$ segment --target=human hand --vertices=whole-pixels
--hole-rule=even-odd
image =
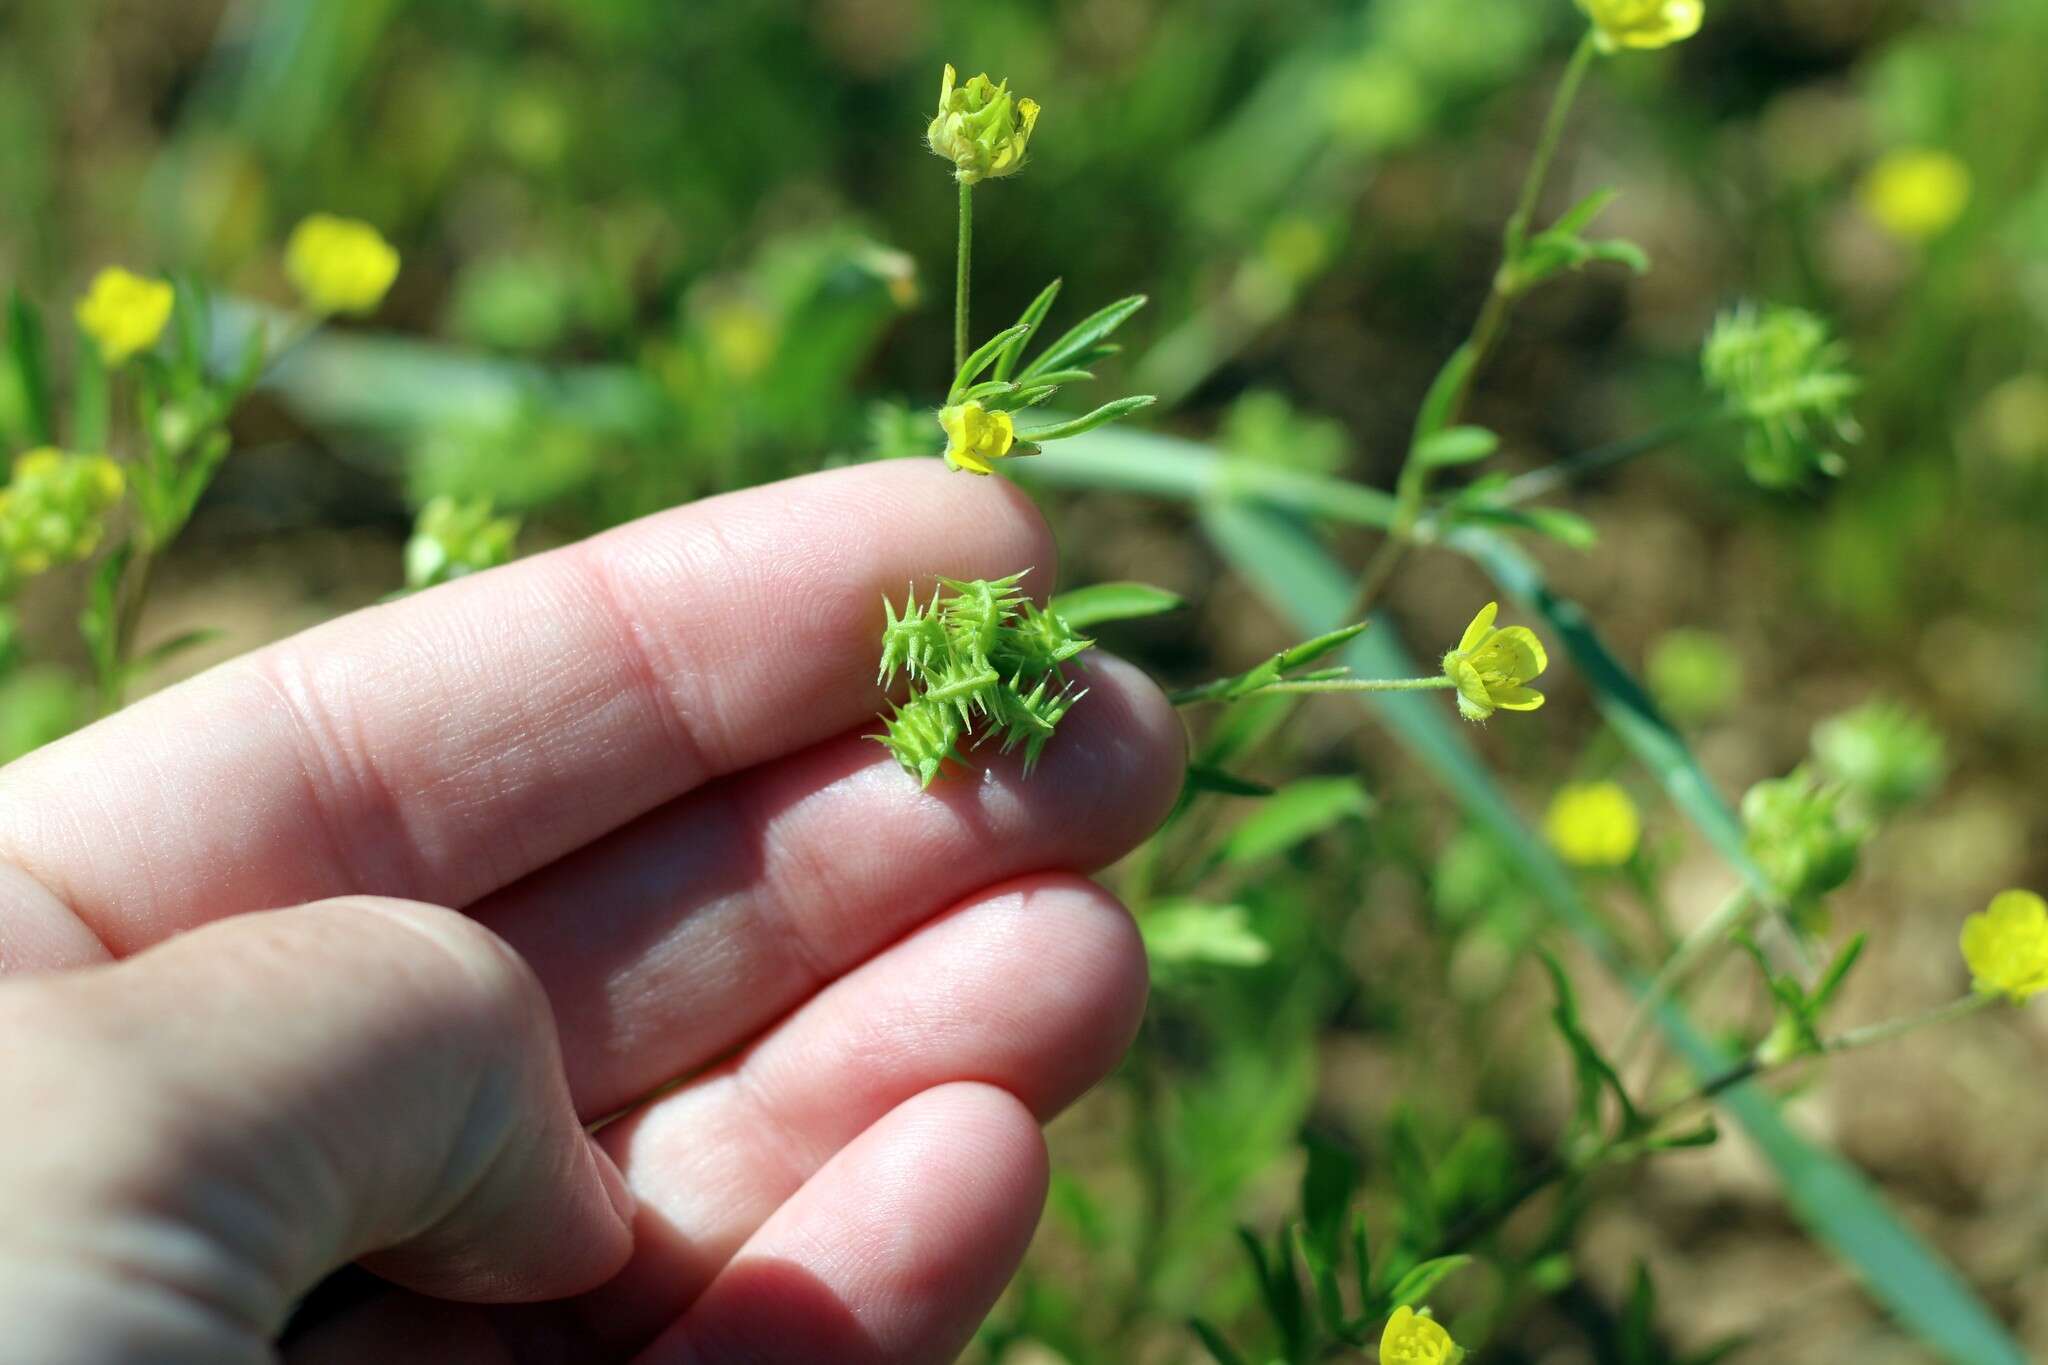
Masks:
[[[1014,1270],[1041,1210],[1047,1166],[1038,1126],[1116,1064],[1143,1008],[1144,952],[1124,910],[1079,875],[1128,851],[1162,818],[1180,778],[1180,727],[1155,687],[1115,660],[1084,660],[1088,692],[1028,782],[1010,760],[923,793],[864,732],[873,729],[880,598],[945,576],[1054,575],[1049,532],[1014,487],[909,461],[845,470],[708,500],[524,562],[336,621],[168,690],[0,772],[0,1208],[0,1361],[263,1361],[301,1295],[358,1258],[396,1285],[290,1343],[288,1361],[938,1361],[957,1353]]]

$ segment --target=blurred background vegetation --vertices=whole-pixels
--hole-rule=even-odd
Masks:
[[[0,276],[57,315],[103,263],[195,274],[246,309],[285,298],[276,246],[298,217],[322,209],[372,220],[403,250],[406,269],[381,314],[296,352],[236,421],[236,450],[162,575],[144,639],[203,624],[228,630],[191,668],[393,591],[415,510],[443,493],[524,516],[526,551],[704,494],[873,455],[934,454],[949,341],[952,186],[919,144],[943,60],[1002,76],[1044,105],[1028,172],[977,194],[976,311],[984,335],[1060,274],[1069,311],[1148,292],[1103,391],[1160,393],[1148,424],[1238,461],[1389,485],[1422,392],[1477,310],[1552,81],[1583,24],[1567,0],[808,0],[13,0],[0,10]],[[2048,123],[2048,7],[2039,0],[1711,0],[1701,36],[1668,52],[1600,62],[1572,123],[1548,203],[1619,186],[1602,226],[1642,243],[1654,268],[1577,274],[1528,301],[1467,414],[1503,437],[1502,468],[1531,470],[1698,409],[1698,348],[1716,313],[1744,296],[1800,305],[1833,319],[1866,383],[1841,478],[1772,491],[1746,479],[1736,441],[1708,431],[1598,474],[1556,500],[1598,533],[1590,548],[1539,539],[1528,550],[1655,689],[1718,788],[1731,795],[1800,761],[1817,720],[1875,696],[1911,703],[1946,735],[1952,773],[1938,799],[1893,825],[1834,912],[1872,941],[1843,1013],[1870,1018],[1962,990],[1955,926],[2002,886],[2048,883]],[[1527,950],[1547,930],[1544,897],[1352,708],[1312,705],[1250,776],[1327,775],[1306,814],[1221,846],[1205,893],[1239,908],[1261,961],[1165,964],[1148,1032],[1126,1073],[1054,1128],[1060,1174],[1039,1247],[976,1350],[1010,1363],[1201,1359],[1187,1316],[1223,1323],[1254,1359],[1271,1350],[1232,1225],[1270,1230],[1294,1207],[1304,1131],[1355,1156],[1373,1223],[1397,1220],[1404,1169],[1454,1207],[1551,1142],[1570,1104],[1566,1064],[1538,1027],[1551,995]],[[1502,1362],[1672,1361],[1742,1333],[1735,1359],[1786,1362],[1971,1360],[1884,1312],[1789,1213],[1781,1175],[1737,1137],[1604,1178],[1520,1278],[1449,1290],[1439,1309]],[[2048,1034],[2041,1013],[1982,1019],[1841,1062],[1788,1103],[1794,1126],[1850,1156],[2035,1358],[2048,1358]],[[1220,556],[1183,502],[1043,487],[1071,584],[1138,577],[1183,593],[1188,612],[1106,631],[1107,642],[1178,681],[1243,667],[1300,634]],[[1657,886],[1593,879],[1584,892],[1617,920],[1654,900],[1682,927],[1727,890],[1727,868],[1604,727],[1592,688],[1560,669],[1540,723],[1495,724],[1477,742],[1510,802],[1534,819],[1566,780],[1614,776],[1637,796]],[[0,758],[47,740],[83,718],[75,583],[56,579],[23,600],[24,632],[47,662],[9,674],[0,695]],[[1416,555],[1389,594],[1389,618],[1427,658],[1491,592],[1475,566],[1438,550]],[[1626,1012],[1619,988],[1581,985],[1596,1028]],[[0,431],[20,450],[23,396],[0,383]],[[1631,1306],[1639,1263],[1662,1289],[1646,1327]],[[1371,534],[1328,527],[1327,545],[1355,567]]]

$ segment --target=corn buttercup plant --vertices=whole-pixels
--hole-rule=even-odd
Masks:
[[[298,225],[284,249],[283,268],[303,306],[281,329],[260,322],[247,328],[233,355],[221,363],[213,297],[197,280],[159,278],[115,266],[100,270],[71,311],[77,334],[68,365],[69,403],[59,404],[61,371],[40,310],[17,290],[9,304],[7,361],[15,404],[13,437],[32,446],[15,457],[0,503],[0,633],[14,638],[11,599],[54,570],[99,556],[88,573],[78,625],[93,664],[92,694],[101,713],[120,706],[133,682],[214,634],[193,630],[141,649],[137,630],[157,562],[183,530],[231,449],[230,418],[271,364],[331,316],[366,314],[377,307],[397,276],[399,255],[369,224],[317,214]],[[46,728],[57,732],[83,718],[84,708],[58,708]],[[0,673],[22,665],[17,648],[0,649]]]
[[[1907,708],[1875,702],[1819,726],[1808,761],[1748,792],[1722,835],[1739,874],[1720,907],[1691,928],[1676,923],[1662,890],[1677,853],[1614,770],[1612,747],[1590,748],[1583,776],[1557,790],[1541,830],[1590,919],[1585,931],[1636,990],[1634,1016],[1610,1035],[1590,1024],[1570,963],[1524,927],[1510,931],[1517,950],[1533,950],[1550,985],[1550,1021],[1569,1065],[1570,1115],[1548,1151],[1518,1155],[1496,1127],[1434,1135],[1412,1110],[1397,1109],[1381,1147],[1394,1207],[1367,1203],[1361,1157],[1309,1132],[1299,1211],[1273,1238],[1240,1230],[1264,1338],[1255,1350],[1200,1315],[1189,1326],[1218,1365],[1362,1358],[1436,1365],[1485,1356],[1486,1339],[1523,1304],[1571,1284],[1573,1238],[1603,1172],[1717,1140],[1716,1105],[1746,1087],[1960,1016],[2048,992],[2048,906],[2029,891],[2009,890],[1964,924],[1959,944],[1974,987],[1961,997],[1860,1027],[1838,1028],[1833,1017],[1868,940],[1834,934],[1832,902],[1888,822],[1934,792],[1946,767],[1939,737]],[[1763,489],[1798,489],[1844,472],[1860,384],[1824,318],[1800,309],[1742,303],[1723,312],[1700,352],[1707,404],[1652,431],[1513,478],[1485,470],[1502,442],[1463,414],[1521,299],[1568,273],[1604,266],[1646,272],[1649,258],[1633,242],[1591,235],[1614,190],[1593,192],[1544,225],[1537,216],[1574,100],[1597,62],[1670,47],[1701,29],[1701,0],[1577,0],[1588,26],[1566,64],[1502,235],[1500,259],[1472,327],[1423,395],[1392,490],[1372,496],[1335,476],[1331,459],[1280,460],[1243,450],[1230,491],[1299,517],[1366,522],[1385,534],[1348,591],[1348,619],[1365,617],[1411,552],[1447,545],[1499,563],[1502,532],[1529,532],[1584,549],[1592,528],[1534,500],[1591,472],[1720,428],[1738,434],[1745,471]],[[1486,603],[1426,676],[1357,676],[1364,623],[1316,636],[1242,673],[1173,692],[1173,702],[1216,717],[1195,744],[1181,801],[1121,884],[1138,913],[1161,993],[1126,1069],[1142,1198],[1123,1319],[1130,1321],[1171,1272],[1178,1170],[1169,1029],[1192,1026],[1179,1004],[1220,974],[1259,972],[1288,931],[1262,910],[1280,858],[1379,809],[1355,778],[1325,775],[1269,787],[1236,771],[1284,730],[1302,696],[1446,692],[1471,723],[1541,708],[1551,643]],[[952,584],[886,612],[883,676],[910,675],[910,691],[880,738],[927,784],[975,733],[1038,753],[1051,730],[1004,721],[1026,699],[1066,697],[1052,651],[1087,647],[1076,633],[1159,605],[1067,619],[1067,597],[1034,609],[1012,581]],[[1023,167],[1040,111],[983,78],[959,86],[949,69],[929,144],[956,165],[962,192],[954,383],[939,414],[949,463],[972,474],[1129,412],[1113,403],[1071,426],[1021,430],[1014,417],[1090,366],[1136,299],[1111,307],[1021,370],[1013,359],[1052,303],[1049,289],[1013,328],[970,352],[966,308],[972,188]],[[1754,972],[1750,996],[1763,1007],[1717,1064],[1651,1050],[1660,1020],[1730,963]],[[1652,673],[1682,718],[1714,716],[1741,684],[1723,647],[1697,634],[1668,639]],[[1494,933],[1530,891],[1481,840],[1458,846],[1465,905]],[[1680,1356],[1658,1340],[1656,1285],[1639,1269],[1620,1332],[1623,1360],[1709,1363],[1740,1343]],[[1542,612],[1583,668],[1619,672],[1576,609],[1551,599],[1539,584],[1516,594]],[[1601,680],[1632,712],[1619,732],[1661,756],[1683,743],[1632,679]],[[1223,829],[1215,797],[1258,802],[1253,814]],[[1468,980],[1501,990],[1507,969],[1452,963]],[[1285,996],[1245,1028],[1285,1031]],[[1035,636],[1033,657],[994,646],[1007,632]],[[1058,481],[1088,486],[1087,469],[1063,460]]]

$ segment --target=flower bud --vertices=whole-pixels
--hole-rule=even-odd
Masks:
[[[1662,48],[1690,37],[1701,27],[1704,9],[1702,0],[1579,0],[1580,7],[1593,20],[1596,43],[1603,52],[1612,52],[1623,48],[1640,49]]]
[[[984,73],[957,85],[955,68],[949,63],[944,70],[937,114],[928,127],[927,143],[933,153],[954,164],[956,179],[964,185],[1015,174],[1023,166],[1028,145],[1040,108],[1032,99],[1013,99],[1005,82],[996,85]]]
[[[1818,920],[1821,898],[1845,884],[1856,870],[1864,835],[1846,826],[1841,817],[1842,788],[1822,785],[1802,767],[1783,778],[1759,782],[1745,794],[1740,808],[1747,831],[1747,849],[1775,890],[1803,920]]]
[[[442,495],[429,501],[420,513],[404,551],[407,588],[420,589],[507,563],[512,557],[520,523],[513,517],[494,517],[489,498],[463,503]]]

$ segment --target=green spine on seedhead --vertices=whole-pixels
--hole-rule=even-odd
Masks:
[[[1019,589],[1022,573],[997,580],[941,580],[931,599],[920,606],[912,589],[900,614],[886,598],[879,679],[886,687],[901,673],[908,677],[911,697],[884,719],[884,732],[871,737],[884,745],[906,770],[928,787],[949,760],[967,766],[958,743],[979,727],[976,745],[993,739],[1004,754],[1022,745],[1026,774],[1033,769],[1056,728],[1082,694],[1069,688],[1060,667],[1094,644],[1075,633],[1063,618],[1030,602]]]

